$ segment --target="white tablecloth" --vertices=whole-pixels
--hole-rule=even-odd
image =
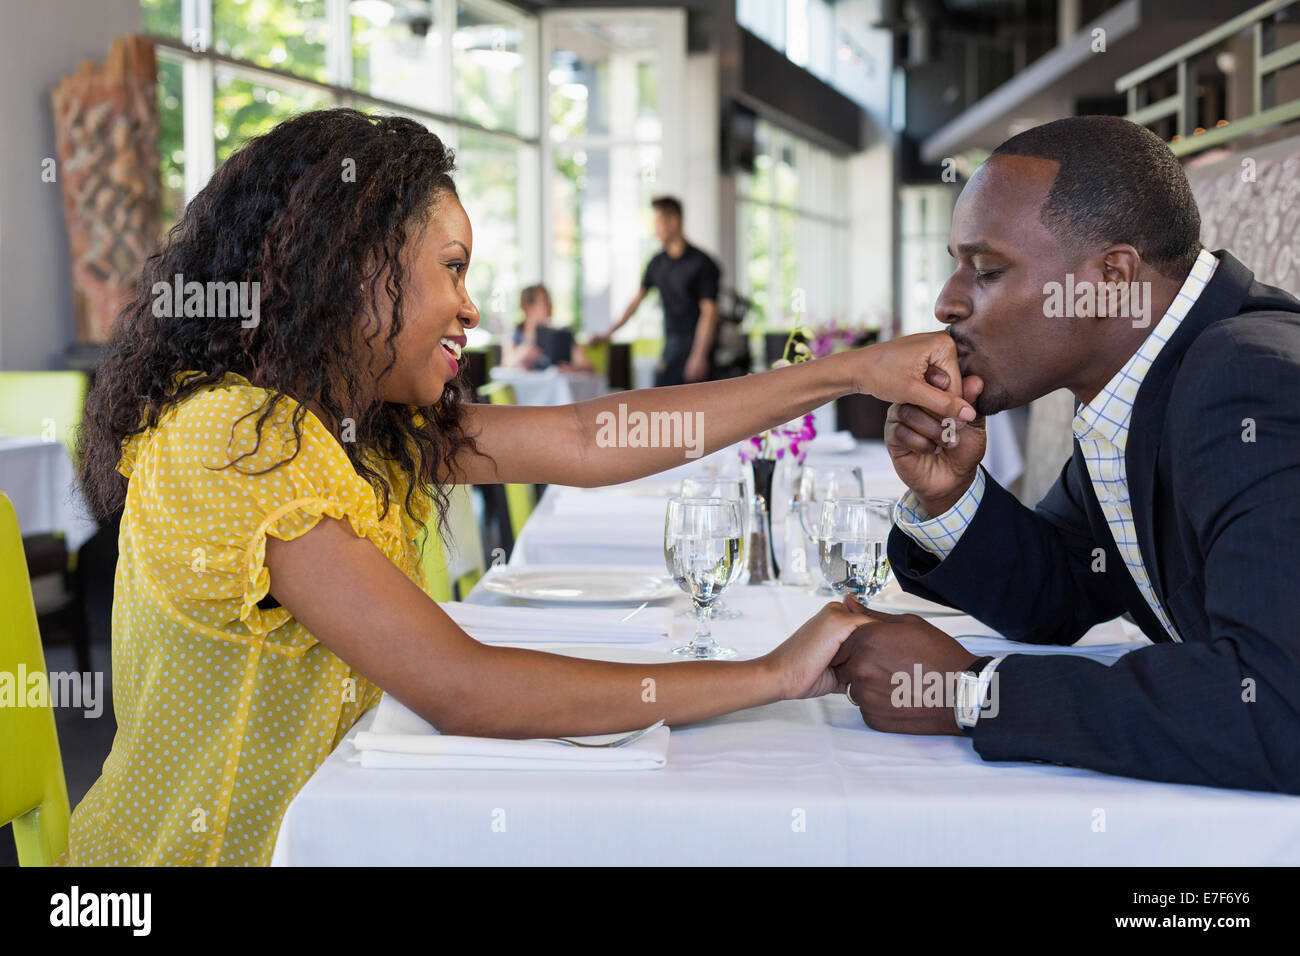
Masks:
[[[997,865],[1247,865],[1300,863],[1300,800],[1292,796],[1144,782],[1054,765],[983,762],[966,738],[893,735],[871,731],[841,694],[813,700],[781,702],[673,729],[666,769],[634,773],[364,770],[350,761],[356,751],[346,739],[293,800],[279,833],[274,862],[280,865],[577,865],[915,864],[982,867]],[[744,616],[713,623],[715,637],[749,657],[769,651],[824,602],[800,588],[732,587],[725,599]],[[1004,642],[968,616],[932,619],[977,653],[1011,652],[1120,654],[1146,643],[1118,621],[1094,630],[1078,648],[1041,648]],[[662,570],[661,527],[591,520],[584,560],[620,563],[639,546],[658,555],[646,567]],[[548,548],[542,517],[573,490],[552,488],[529,526],[529,563],[565,563],[564,550]],[[851,456],[864,465],[870,493],[886,493],[892,473],[880,445],[867,445]],[[678,618],[673,642],[687,639],[693,622]],[[479,604],[502,601],[479,588],[469,598]],[[628,509],[629,516],[655,512],[644,500]],[[641,486],[656,498],[666,482],[658,479]],[[347,736],[369,727],[372,711]],[[622,542],[647,535],[651,540],[624,547]],[[641,645],[666,650],[674,642]],[[628,488],[589,494],[628,494]]]
[[[27,535],[63,532],[69,551],[75,551],[93,535],[98,526],[89,516],[74,475],[73,466],[65,446],[60,442],[48,442],[38,437],[0,436],[0,488],[13,502],[21,533]]]

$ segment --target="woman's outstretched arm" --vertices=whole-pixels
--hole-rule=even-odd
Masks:
[[[844,604],[828,604],[774,652],[753,661],[687,662],[650,665],[619,664],[570,658],[536,651],[484,645],[472,639],[368,540],[357,536],[346,522],[324,517],[311,531],[289,542],[269,537],[266,554],[271,593],[314,637],[361,674],[445,733],[513,738],[607,733],[642,728],[663,718],[669,725],[702,719],[776,700],[827,693],[841,688],[829,665],[840,644],[865,619]]]
[[[974,418],[974,411],[961,395],[961,380],[954,343],[947,334],[926,332],[780,369],[721,381],[622,392],[556,408],[477,405],[467,408],[468,428],[483,455],[465,452],[456,460],[457,480],[467,483],[530,482],[590,487],[628,481],[674,467],[788,421],[841,396],[865,391],[887,401],[918,405],[960,423]]]

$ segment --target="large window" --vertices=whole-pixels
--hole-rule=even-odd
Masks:
[[[218,167],[246,140],[303,111],[338,105],[407,115],[424,123],[457,151],[457,188],[474,227],[475,249],[467,284],[484,319],[476,341],[503,329],[513,318],[521,275],[540,275],[538,212],[534,198],[537,194],[539,104],[534,79],[538,75],[536,18],[494,0],[141,0],[143,29],[159,38],[160,146],[165,213],[172,222]]]
[[[666,105],[681,103],[681,79],[684,68],[685,18],[682,11],[590,12],[550,13],[543,17],[549,130],[543,146],[548,181],[545,232],[549,236],[546,269],[557,324],[578,326],[596,333],[608,328],[637,290],[647,261],[657,250],[650,199],[659,194],[680,194],[685,182],[679,128],[681,112]],[[646,301],[625,336],[656,337],[662,335],[662,318],[654,299]],[[684,214],[689,235],[690,210]]]
[[[759,121],[754,175],[742,174],[738,177],[737,231],[740,291],[754,300],[758,329],[786,329],[797,321],[818,324],[833,320],[843,324],[850,320],[848,259],[850,244],[846,161],[765,121]]]
[[[954,263],[947,251],[952,210],[961,188],[954,185],[907,185],[900,189],[900,232],[899,299],[901,330],[904,334],[935,330],[937,323],[934,312],[935,304],[944,285],[954,269]]]

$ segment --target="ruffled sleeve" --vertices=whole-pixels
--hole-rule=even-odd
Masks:
[[[164,415],[149,439],[123,451],[131,456],[128,504],[137,506],[131,532],[143,536],[136,553],[142,556],[159,596],[193,628],[228,640],[241,633],[269,638],[292,617],[284,607],[258,607],[271,588],[270,574],[265,565],[267,535],[290,541],[310,531],[324,515],[349,522],[357,534],[370,540],[408,575],[411,547],[394,508],[381,520],[375,490],[356,472],[340,444],[313,414],[303,414],[296,437],[292,421],[296,403],[284,398],[257,431],[269,393],[249,385],[234,385],[198,392]],[[304,650],[316,641],[300,629],[287,629],[281,640]]]

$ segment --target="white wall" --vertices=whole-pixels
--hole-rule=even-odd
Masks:
[[[685,183],[682,198],[684,209],[683,229],[689,241],[718,258],[720,235],[719,206],[719,162],[720,112],[718,86],[718,65],[716,52],[687,55],[683,94],[684,108]],[[723,279],[729,283],[735,279],[729,275]]]
[[[889,315],[894,309],[895,205],[894,159],[892,142],[883,137],[867,149],[849,159],[849,201],[851,206],[850,311],[847,317],[853,324],[865,324],[878,319],[887,332]]]
[[[896,190],[893,136],[889,113],[893,43],[891,33],[869,26],[880,18],[879,0],[841,0],[835,7],[836,27],[850,38],[861,63],[836,58],[836,85],[867,111],[868,148],[850,158],[851,256],[851,322],[865,322],[883,317],[894,311]]]
[[[64,349],[75,337],[70,266],[60,184],[41,182],[41,160],[56,156],[50,92],[60,77],[75,71],[83,59],[103,62],[113,37],[140,30],[139,0],[0,0],[0,187],[0,370],[60,368]]]

